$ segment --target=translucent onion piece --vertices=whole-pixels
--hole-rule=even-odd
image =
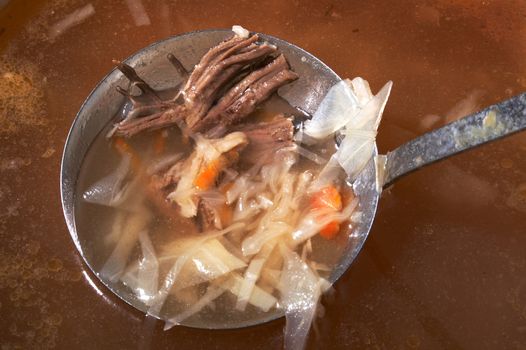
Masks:
[[[237,198],[239,198],[242,193],[247,190],[251,188],[251,186],[249,186],[249,181],[247,176],[240,176],[235,180],[233,184],[230,188],[226,193],[227,204],[231,204],[235,202]]]
[[[361,135],[353,135],[350,137],[345,137],[340,146],[340,150],[335,154],[335,158],[343,169],[344,169],[350,181],[352,182],[356,179],[373,155],[375,147],[375,136],[368,136],[364,137]]]
[[[259,287],[256,284],[253,288],[249,298],[248,303],[260,309],[265,312],[276,306],[278,301],[273,295]],[[239,274],[233,273],[231,277],[232,283],[230,284],[226,284],[225,287],[229,289],[230,292],[239,298],[240,290],[244,280]]]
[[[83,193],[83,199],[88,202],[95,204],[103,205],[112,207],[116,207],[122,204],[126,198],[127,189],[130,183],[124,185],[124,181],[130,170],[131,157],[128,155],[122,157],[121,161],[115,171],[104,177],[96,182]]]
[[[263,268],[261,274],[259,283],[258,283],[260,287],[270,292],[277,288],[278,284],[279,286],[280,280],[281,270],[277,270],[268,268]]]
[[[162,285],[151,304],[148,314],[155,316],[159,314],[170,291],[174,285],[181,271],[190,259],[202,246],[206,242],[211,239],[217,238],[226,234],[243,228],[246,224],[242,223],[235,223],[225,229],[202,234],[202,236],[189,244],[184,248],[184,252],[182,255],[178,256],[174,264],[165,277]]]
[[[125,225],[125,229],[110,256],[100,271],[100,275],[105,279],[114,282],[118,280],[122,274],[127,263],[129,256],[135,245],[139,237],[140,232],[146,228],[151,219],[151,215],[148,210],[144,208],[142,211],[129,215]]]
[[[372,156],[374,151],[376,132],[392,86],[392,82],[388,82],[380,91],[360,112],[357,116],[349,121],[344,132],[345,136],[340,145],[339,149],[334,155],[338,162],[348,175],[350,180],[354,181],[358,175],[363,169]]]
[[[251,296],[255,286],[260,276],[261,271],[267,259],[274,248],[276,241],[271,241],[264,245],[260,252],[251,260],[249,265],[245,271],[243,280],[239,289],[238,299],[235,306],[237,310],[244,311],[249,300]]]
[[[142,258],[139,263],[138,272],[138,281],[139,287],[136,291],[137,297],[148,305],[158,291],[159,271],[159,263],[151,241],[147,232],[146,231],[142,231],[139,236],[139,241],[141,246]]]
[[[310,193],[319,191],[321,189],[331,184],[334,184],[336,179],[338,179],[342,172],[342,169],[337,160],[333,154],[325,166],[311,184],[308,190]]]
[[[307,170],[300,174],[297,181],[295,192],[294,204],[298,204],[299,201],[304,194],[305,191],[310,184],[313,179],[313,174],[309,171]]]
[[[148,306],[150,302],[156,294],[158,289],[159,266],[159,262],[157,258],[151,241],[146,231],[142,231],[139,235],[139,241],[141,246],[142,258],[130,266],[120,278],[123,283],[133,290],[137,297]]]
[[[323,164],[327,163],[327,160],[321,156],[305,148],[298,145],[294,148],[297,153],[306,158],[319,165],[323,165]]]
[[[362,107],[366,105],[373,97],[373,95],[368,82],[361,77],[357,77],[351,80],[346,79],[346,81],[352,89],[357,99],[360,106]]]
[[[225,204],[226,200],[226,198],[224,194],[217,190],[211,190],[207,191],[199,192],[198,196],[202,199],[206,201],[210,206],[216,207]]]
[[[123,232],[124,226],[125,221],[127,216],[127,212],[123,211],[119,211],[114,218],[110,232],[104,237],[104,243],[108,245],[113,245],[117,243],[121,236]]]
[[[288,350],[300,350],[304,349],[310,327],[315,316],[318,303],[322,293],[318,276],[309,267],[297,254],[285,246],[281,243],[280,248],[284,258],[284,265],[280,280],[281,292],[280,304],[285,313],[286,321],[284,348]]]
[[[245,262],[239,259],[225,249],[223,245],[216,239],[211,239],[202,245],[192,256],[180,275],[175,287],[177,289],[181,289],[193,285],[209,281],[225,275],[235,270],[243,268],[247,266]]]
[[[199,312],[213,301],[222,295],[225,291],[225,289],[221,287],[213,285],[208,288],[204,296],[195,303],[190,307],[181,313],[169,319],[165,322],[164,330],[168,330],[174,326],[179,324],[186,319]]]
[[[195,145],[195,153],[199,154],[202,157],[204,157],[205,162],[209,162],[219,157],[221,153],[214,145],[213,139],[208,139],[198,134],[194,135]]]
[[[228,134],[222,138],[218,139],[206,139],[203,137],[198,137],[196,140],[196,151],[202,154],[206,162],[209,162],[215,159],[224,153],[231,150],[240,145],[247,143],[247,139],[244,133],[240,132],[233,132]]]
[[[291,232],[293,228],[285,222],[276,221],[268,225],[268,226],[245,239],[242,243],[242,251],[245,256],[254,254],[258,253],[265,243],[273,239]]]
[[[388,81],[382,88],[360,111],[356,116],[356,117],[349,120],[345,127],[347,131],[357,130],[368,131],[376,131],[379,124],[392,87],[392,82]]]
[[[322,101],[313,116],[311,120],[306,121],[304,127],[304,133],[309,136],[318,139],[324,139],[338,130],[344,127],[359,109],[359,104],[357,98],[349,85],[346,81],[340,81],[331,88]]]

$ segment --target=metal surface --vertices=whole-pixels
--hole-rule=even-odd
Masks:
[[[385,182],[386,185],[394,181],[399,177],[431,163],[485,143],[522,130],[526,128],[526,92],[506,101],[491,106],[475,114],[465,117],[419,137],[399,147],[387,155]]]

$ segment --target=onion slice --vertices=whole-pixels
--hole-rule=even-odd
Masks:
[[[348,175],[350,181],[354,181],[366,165],[373,155],[377,130],[388,98],[392,87],[392,82],[388,82],[373,99],[368,102],[358,115],[347,123],[343,132],[345,136],[342,141],[338,150],[333,156]]]
[[[280,249],[284,257],[284,267],[281,276],[280,284],[281,288],[281,299],[280,304],[284,311],[286,317],[285,340],[285,349],[290,350],[299,350],[304,349],[309,330],[316,314],[318,304],[322,291],[320,279],[302,259],[298,255],[283,244],[280,244]]]
[[[304,127],[304,133],[309,136],[316,139],[324,139],[344,127],[360,108],[359,103],[357,98],[347,81],[342,80],[333,86],[328,92],[318,107],[311,120],[306,121]]]

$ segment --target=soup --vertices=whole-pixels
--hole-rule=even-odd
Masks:
[[[331,88],[312,118],[307,118],[272,92],[297,78],[278,49],[243,31],[209,49],[189,75],[173,55],[168,57],[186,78],[181,87],[157,92],[144,82],[129,65],[119,63],[118,67],[130,80],[132,88],[141,89],[139,95],[117,88],[130,100],[114,122],[101,131],[90,149],[82,167],[76,211],[77,231],[82,232],[84,253],[103,281],[121,295],[134,294],[148,313],[166,320],[166,329],[178,323],[207,328],[246,326],[271,319],[283,311],[293,323],[285,344],[303,343],[316,309],[320,295],[330,287],[329,276],[343,254],[352,227],[347,224],[358,204],[350,185],[373,155],[376,130],[391,87],[390,82],[374,97],[367,82],[360,78],[342,81]],[[295,326],[293,316],[306,319]],[[336,132],[340,135],[339,147],[335,147]],[[293,327],[300,327],[303,337]]]

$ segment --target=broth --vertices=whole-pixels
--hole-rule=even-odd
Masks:
[[[114,173],[122,160],[122,154],[117,151],[112,139],[108,139],[107,134],[113,127],[112,120],[99,134],[90,147],[83,162],[77,185],[75,212],[76,220],[76,227],[85,256],[99,276],[111,289],[124,296],[125,300],[135,300],[138,296],[135,290],[126,284],[123,276],[116,280],[112,280],[103,274],[105,264],[118,243],[118,239],[108,240],[114,230],[113,227],[123,214],[123,210],[89,202],[85,198],[87,191],[98,181],[109,174]],[[168,217],[162,214],[149,199],[142,182],[126,200],[130,202],[143,201],[146,205],[142,212],[127,214],[127,217],[153,214],[153,218],[145,229],[159,258],[159,287],[175,261],[173,260],[163,261],[162,253],[166,246],[172,245],[187,239],[197,241],[204,234],[193,218],[182,217],[174,207],[173,215]],[[185,320],[183,324],[203,328],[240,327],[264,322],[277,317],[282,313],[274,306],[267,312],[249,304],[244,311],[235,310],[237,295],[227,291],[211,303],[214,307],[207,307]],[[140,133],[126,141],[142,161],[143,171],[170,155],[178,152],[184,154],[183,159],[190,155],[194,148],[182,135],[178,127],[174,126],[158,131]],[[343,226],[336,239],[328,240],[316,236],[312,237],[312,260],[331,269],[338,263],[343,253],[350,232],[348,224]],[[166,320],[186,310],[190,305],[185,301],[189,299],[195,303],[206,291],[207,282],[178,291],[178,279],[159,313],[154,312],[155,316]],[[255,125],[261,122],[269,121],[279,114],[292,115],[297,123],[306,118],[302,113],[291,106],[275,93],[270,99],[264,102],[250,115],[246,118],[246,125]],[[291,174],[300,174],[307,171],[315,176],[323,167],[306,158],[300,157],[291,170]],[[335,150],[334,139],[329,140],[311,148],[311,152],[330,155]],[[125,272],[142,258],[138,240],[126,261]],[[154,154],[155,144],[162,132],[165,137],[166,149],[160,154]],[[353,189],[343,181],[339,181],[346,187],[341,189],[345,202],[349,201]],[[240,176],[245,172],[250,173],[250,167],[236,165],[232,167],[240,172]],[[329,278],[330,272],[324,270],[319,272],[324,278]],[[238,245],[227,234],[223,237],[234,245]],[[147,312],[151,306],[143,303],[142,310]],[[121,237],[127,235],[127,228],[123,227]],[[274,296],[279,298],[279,291],[273,291]],[[245,237],[251,236],[252,232],[244,232]],[[236,272],[243,278],[243,269]],[[125,106],[121,110],[126,111],[130,108]],[[117,115],[117,120],[123,118]],[[278,250],[277,244],[274,250]]]

